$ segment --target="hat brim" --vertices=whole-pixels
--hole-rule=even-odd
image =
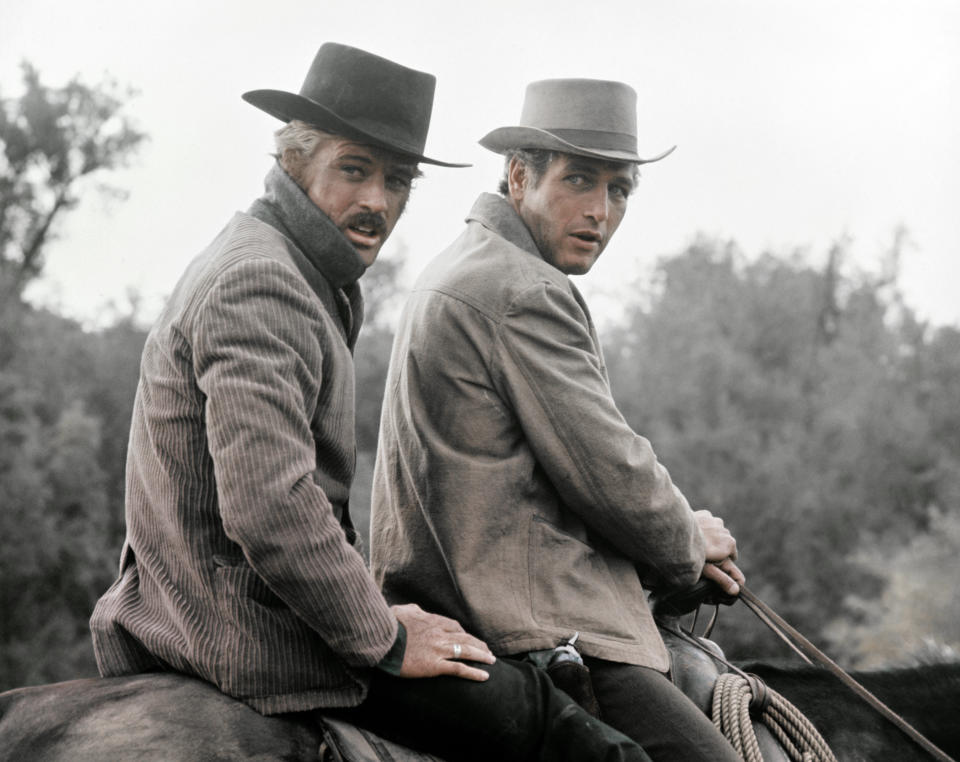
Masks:
[[[380,136],[367,129],[362,128],[342,117],[323,105],[301,95],[279,90],[262,89],[245,92],[241,97],[250,104],[284,122],[299,120],[329,132],[383,148],[415,161],[443,167],[456,168],[471,167],[471,164],[445,162],[424,156],[416,147],[400,145],[397,141],[385,136]]]
[[[658,155],[648,158],[642,158],[634,152],[609,149],[597,149],[573,144],[545,130],[533,127],[513,126],[496,128],[480,139],[479,144],[496,153],[503,154],[512,149],[539,149],[555,151],[605,160],[641,164],[656,162],[666,157],[677,148],[674,146]]]

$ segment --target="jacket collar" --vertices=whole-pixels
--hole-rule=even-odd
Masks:
[[[478,222],[482,225],[514,245],[542,259],[542,257],[526,225],[509,202],[500,195],[489,193],[483,193],[478,198],[466,219],[468,223],[472,221]]]
[[[334,288],[342,288],[356,282],[364,272],[366,268],[356,251],[328,216],[313,203],[308,196],[276,162],[265,178],[265,194],[250,206],[249,214],[269,224],[294,242],[312,264]]]

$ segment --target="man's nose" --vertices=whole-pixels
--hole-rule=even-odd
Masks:
[[[606,189],[605,187],[597,187],[590,195],[588,201],[588,205],[584,213],[586,217],[590,218],[598,222],[602,222],[607,219],[609,210],[609,201]]]
[[[358,198],[358,202],[362,207],[368,211],[376,213],[385,213],[388,208],[385,181],[384,177],[372,176],[365,182]]]

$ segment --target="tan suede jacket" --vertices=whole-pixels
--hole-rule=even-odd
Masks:
[[[463,234],[427,268],[406,305],[394,344],[383,409],[374,482],[371,546],[373,572],[390,602],[412,602],[459,620],[501,655],[548,648],[579,630],[581,651],[600,658],[666,670],[669,662],[637,572],[677,585],[695,582],[704,562],[703,540],[690,508],[645,439],[632,431],[613,402],[596,332],[583,299],[568,278],[541,258],[524,224],[505,199],[485,193],[475,204]]]

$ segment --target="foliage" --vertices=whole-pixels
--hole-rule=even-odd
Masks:
[[[0,580],[0,688],[96,674],[87,624],[94,603],[115,575],[123,527],[122,489],[126,438],[137,377],[138,359],[146,335],[129,320],[97,333],[86,333],[71,321],[18,304],[16,319],[21,328],[16,350],[0,374]]]
[[[365,316],[362,331],[355,350],[356,372],[357,435],[358,449],[362,451],[372,451],[376,450],[380,414],[383,398],[385,381],[393,339],[392,319],[400,305],[402,289],[400,285],[401,260],[397,259],[379,259],[361,280],[365,301]]]
[[[928,531],[914,535],[908,541],[894,544],[883,557],[887,583],[880,597],[870,599],[851,590],[845,600],[846,608],[858,616],[838,618],[828,628],[827,635],[840,653],[860,667],[872,667],[897,662],[959,660],[960,656],[960,591],[952,582],[960,573],[960,515],[932,510]],[[876,564],[876,554],[864,549],[854,557],[855,562],[870,568]]]
[[[843,243],[834,249],[824,269],[769,255],[747,263],[734,245],[701,239],[679,256],[663,261],[649,309],[632,305],[607,346],[612,385],[628,421],[648,439],[692,503],[722,516],[738,538],[742,563],[752,589],[808,635],[827,639],[829,624],[839,617],[857,618],[863,601],[896,594],[898,572],[889,566],[889,550],[932,536],[931,508],[960,515],[960,447],[958,442],[957,331],[947,328],[935,331],[918,324],[897,294],[893,275],[848,277],[842,274]],[[717,636],[735,658],[782,653],[782,646],[761,628],[736,617],[736,628],[720,628]],[[933,591],[945,588],[931,566],[914,570]],[[929,635],[960,644],[956,624]]]
[[[95,86],[87,85],[75,78],[59,89],[43,85],[37,71],[26,62],[22,66],[24,91],[20,98],[0,97],[0,304],[7,303],[20,295],[25,285],[42,271],[44,249],[56,235],[56,225],[64,214],[78,205],[82,193],[96,175],[124,166],[145,138],[122,112],[130,93],[119,91],[115,83],[107,81]],[[119,194],[117,190],[102,185],[100,189]]]

